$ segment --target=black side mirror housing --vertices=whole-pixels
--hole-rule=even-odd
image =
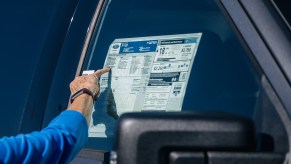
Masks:
[[[158,164],[175,162],[188,152],[192,153],[194,159],[198,160],[195,162],[205,161],[205,152],[209,151],[230,152],[248,152],[255,151],[256,145],[256,135],[254,123],[251,119],[239,116],[222,113],[189,113],[185,112],[177,113],[155,113],[148,112],[150,113],[126,113],[120,117],[117,127],[117,136],[115,145],[115,149],[118,155],[117,162],[119,164]],[[176,158],[178,153],[178,158]]]

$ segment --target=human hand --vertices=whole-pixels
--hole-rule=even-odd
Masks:
[[[87,88],[88,89],[93,93],[94,97],[98,95],[100,90],[99,88],[99,84],[98,80],[101,75],[105,73],[110,71],[110,68],[104,68],[96,71],[95,73],[88,75],[76,77],[70,84],[71,95],[72,95],[78,91],[83,88]]]
[[[88,89],[93,93],[94,97],[99,94],[99,89],[98,78],[103,74],[110,71],[110,68],[105,68],[98,70],[93,74],[82,76],[76,77],[70,84],[70,86],[71,94],[77,93],[76,92],[83,88],[87,88]],[[87,120],[87,124],[89,125],[90,123],[92,110],[93,100],[88,94],[82,94],[75,99],[72,104],[69,105],[68,110],[74,110],[79,112],[84,115]]]

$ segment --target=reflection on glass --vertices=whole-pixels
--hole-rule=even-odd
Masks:
[[[195,58],[189,78],[182,106],[181,111],[204,111],[202,112],[214,111],[232,113],[249,117],[252,117],[256,103],[259,87],[257,80],[257,75],[249,61],[247,55],[227,21],[225,17],[218,8],[214,0],[180,0],[178,4],[176,0],[113,0],[108,5],[99,27],[98,25],[95,30],[94,35],[91,41],[84,64],[84,68],[89,69],[97,69],[104,65],[109,47],[117,38],[125,38],[168,35],[195,33],[203,33]],[[108,85],[100,96],[94,107],[93,120],[91,126],[98,126],[103,133],[93,134],[98,138],[93,137],[89,139],[88,147],[109,150],[112,148],[112,138],[114,135],[114,128],[116,121],[120,115],[116,106],[118,103],[118,97],[114,96],[114,88],[111,80],[114,73],[103,76],[108,76],[110,80],[106,81]]]

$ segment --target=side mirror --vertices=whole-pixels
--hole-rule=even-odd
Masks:
[[[176,160],[177,155],[185,155],[184,152],[191,152],[195,161],[192,160],[193,163],[201,161],[204,163],[205,159],[205,152],[210,151],[235,152],[246,152],[255,151],[256,143],[254,122],[250,119],[234,115],[219,113],[188,113],[184,112],[178,113],[128,113],[121,116],[117,126],[117,136],[115,145],[115,149],[117,154],[117,164],[158,164],[169,163]]]

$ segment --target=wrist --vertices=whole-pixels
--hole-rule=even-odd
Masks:
[[[94,101],[96,97],[95,96],[93,92],[86,88],[81,88],[83,89],[79,89],[78,91],[71,95],[70,100],[71,103],[73,103],[73,101],[81,95],[86,94],[86,95],[90,95]]]
[[[69,105],[68,110],[74,110],[80,112],[87,120],[88,125],[89,125],[91,117],[92,110],[93,104],[93,100],[91,95],[86,94],[82,94],[80,95],[74,99],[74,101]]]
[[[91,95],[83,93],[84,94],[82,94],[75,98],[73,102],[72,103],[72,104],[76,102],[83,101],[84,101],[88,102],[86,101],[93,102],[93,99]]]

